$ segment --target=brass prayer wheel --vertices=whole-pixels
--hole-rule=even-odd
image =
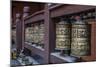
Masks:
[[[27,27],[25,30],[25,41],[31,43],[33,42],[33,27]]]
[[[25,30],[25,41],[28,42],[29,40],[29,30],[28,26]]]
[[[90,46],[88,45],[90,45],[89,38],[90,33],[89,35],[90,32],[89,29],[89,25],[85,22],[81,20],[79,16],[76,16],[75,18],[76,22],[73,22],[72,25],[72,32],[71,30],[72,34],[71,37],[72,35],[71,44],[71,55],[80,56],[88,55],[89,53]]]
[[[34,24],[34,26],[33,37],[34,39],[33,38],[34,43],[39,43],[39,25],[38,24]]]
[[[42,47],[44,43],[43,40],[44,42],[44,25],[41,21],[41,23],[34,24],[33,29],[33,44],[34,42],[37,46],[41,46]]]
[[[42,22],[39,27],[39,45],[40,43],[43,47],[44,41],[43,43],[44,39],[44,24]]]
[[[12,32],[12,38],[14,41],[15,43],[16,41],[16,29],[13,29]]]
[[[61,21],[57,23],[56,24],[56,49],[61,50],[70,50],[70,27],[69,23],[64,19],[66,18],[61,18]]]

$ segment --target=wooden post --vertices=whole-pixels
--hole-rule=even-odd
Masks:
[[[44,17],[45,18],[44,21],[45,30],[44,41],[44,49],[45,49],[44,53],[45,51],[44,55],[45,53],[44,59],[45,63],[50,63],[50,54],[52,50],[53,52],[52,48],[53,48],[52,44],[53,46],[55,42],[54,41],[54,25],[52,21],[51,23],[50,13],[49,9],[49,5],[47,4],[45,4],[45,8]]]
[[[82,61],[88,61],[86,62],[91,61],[95,61],[96,59],[96,20],[92,20],[94,21],[89,21],[89,23],[91,26],[91,48],[90,52],[91,52],[89,56],[86,56],[82,57]]]
[[[16,43],[17,47],[16,45],[17,53],[18,54],[19,54],[22,47],[22,29],[21,25],[22,27],[21,20],[21,16],[18,12],[16,15]]]
[[[26,5],[23,9],[23,13],[22,24],[22,50],[24,49],[24,45],[25,43],[24,44],[25,40],[25,25],[24,20],[29,14],[29,9],[31,9],[27,6]]]
[[[49,32],[50,28],[50,20],[49,13],[48,6],[49,5],[45,4],[45,9],[44,18],[45,16],[44,23],[45,29],[44,42],[45,55],[44,61],[45,65],[47,63],[49,63],[49,47],[50,49],[49,44],[50,40],[49,36],[50,30]]]

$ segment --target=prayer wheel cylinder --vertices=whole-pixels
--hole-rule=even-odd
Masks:
[[[56,24],[56,49],[61,50],[70,50],[70,24],[63,18],[61,18],[61,21],[57,23]]]
[[[90,35],[89,32],[90,34],[89,27],[90,27],[87,23],[82,21],[78,15],[76,18],[75,16],[75,19],[76,21],[72,23],[72,32],[71,30],[72,34],[71,37],[72,35],[71,39],[72,37],[71,42],[71,55],[82,56],[88,55],[89,53],[89,48],[90,50],[89,45],[90,47],[89,36]]]
[[[39,27],[39,43],[41,47],[43,47],[44,41],[44,24],[42,22]]]

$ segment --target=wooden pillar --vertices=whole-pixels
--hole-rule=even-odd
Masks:
[[[22,27],[21,20],[21,16],[18,12],[16,15],[16,43],[17,47],[16,45],[17,53],[19,54],[22,47]]]
[[[45,30],[44,43],[44,47],[45,51],[44,55],[45,53],[44,58],[45,64],[48,63],[50,63],[50,52],[53,50],[51,49],[52,47],[50,46],[54,45],[54,41],[53,43],[54,39],[54,25],[52,21],[51,23],[50,13],[49,9],[49,5],[47,4],[45,4],[45,8],[44,17],[45,18],[44,21]]]
[[[31,9],[27,6],[26,5],[23,9],[23,13],[22,22],[22,51],[24,48],[25,36],[25,25],[24,20],[29,14],[29,9]]]
[[[90,40],[91,44],[91,47],[90,52],[91,52],[89,56],[86,56],[82,57],[83,62],[84,61],[88,61],[86,62],[91,61],[95,61],[96,59],[96,21],[94,20],[92,21],[89,22],[89,23],[91,26],[91,42]]]
[[[92,21],[91,24],[92,22],[91,27],[91,58],[88,58],[92,61],[95,61],[96,59],[96,21]]]
[[[44,41],[44,47],[45,51],[44,55],[45,53],[45,59],[44,57],[45,64],[48,63],[49,63],[49,48],[50,36],[49,38],[50,30],[50,20],[49,13],[48,6],[49,5],[45,4],[45,8],[44,17],[45,18],[44,21],[45,30]]]

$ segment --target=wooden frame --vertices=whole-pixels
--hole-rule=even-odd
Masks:
[[[54,30],[55,32],[54,23],[52,22],[52,18],[54,18],[66,15],[75,14],[86,11],[91,10],[95,10],[96,7],[94,6],[73,5],[65,5],[65,4],[63,5],[59,4],[61,5],[57,5],[50,7],[49,8],[48,4],[45,4],[44,9],[36,12],[31,15],[30,15],[23,19],[23,18],[21,19],[22,23],[20,24],[21,23],[17,23],[18,25],[16,26],[17,32],[16,36],[17,34],[18,38],[17,36],[17,42],[18,48],[17,46],[18,50],[20,48],[24,48],[24,47],[29,49],[32,53],[32,55],[36,54],[42,57],[43,57],[44,61],[43,59],[43,64],[54,63],[62,63],[67,62],[61,59],[51,55],[51,52],[55,51],[53,50],[55,46],[54,47],[55,43],[55,35]],[[45,32],[44,43],[45,41],[44,45],[44,49],[42,50],[33,46],[29,45],[31,44],[25,43],[24,37],[25,37],[24,31],[25,27],[24,29],[25,24],[32,23],[39,21],[42,21],[40,20],[44,20],[45,28]],[[93,21],[88,24],[91,24],[91,55],[89,56],[87,56],[80,58],[82,61],[95,61],[96,59],[96,21]],[[21,24],[22,26],[22,27],[20,26]],[[21,39],[20,41],[18,40]],[[20,32],[21,31],[23,32]],[[18,45],[19,44],[21,45]]]

